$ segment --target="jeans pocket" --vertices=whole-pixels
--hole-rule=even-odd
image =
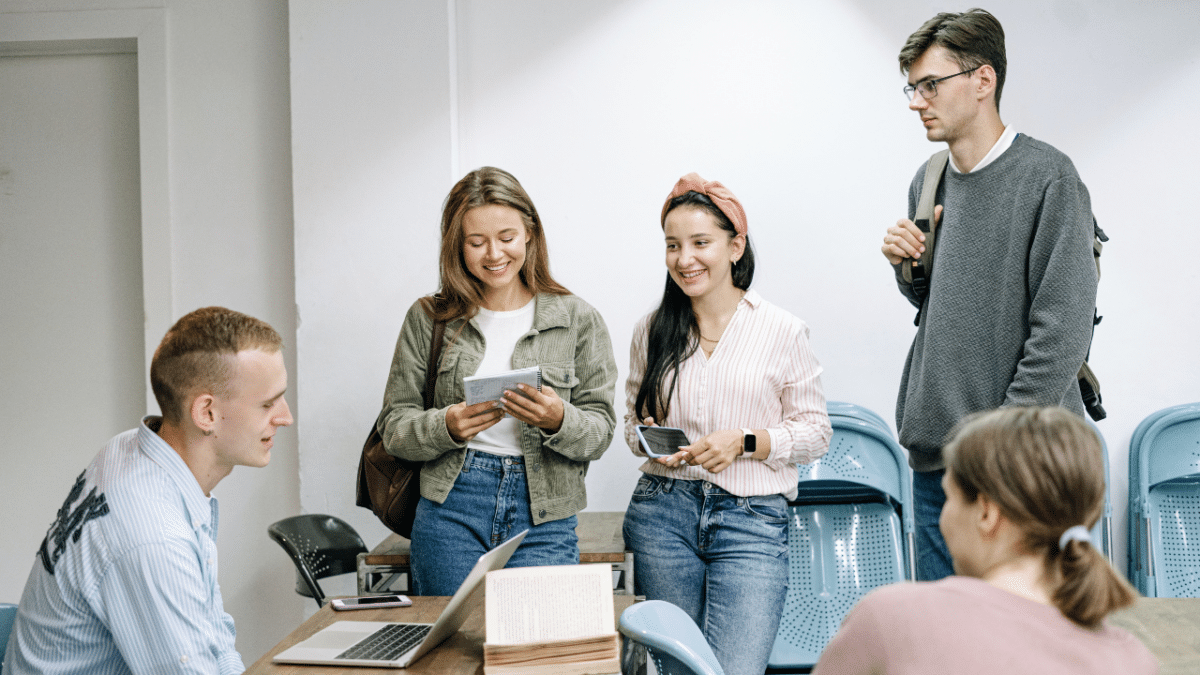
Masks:
[[[786,499],[781,495],[764,495],[744,498],[744,509],[752,515],[766,522],[777,525],[787,523]]]
[[[642,501],[652,499],[657,496],[663,491],[664,479],[660,477],[648,474],[643,474],[639,480],[632,495],[633,501]]]

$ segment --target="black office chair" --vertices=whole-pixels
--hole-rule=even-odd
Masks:
[[[368,551],[362,539],[350,525],[336,517],[320,514],[311,514],[285,518],[268,527],[268,535],[281,546],[294,562],[297,572],[296,592],[307,597],[313,597],[321,608],[325,603],[325,594],[316,580],[357,570],[357,554]]]

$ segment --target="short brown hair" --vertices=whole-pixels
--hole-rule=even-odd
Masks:
[[[256,349],[273,353],[282,349],[282,338],[269,324],[236,311],[214,306],[198,309],[182,317],[169,329],[152,357],[150,372],[151,386],[165,421],[177,424],[185,420],[189,398],[202,392],[227,396],[229,383],[233,375],[233,358],[238,352]]]
[[[1105,490],[1104,457],[1099,437],[1081,417],[1059,407],[1034,408],[1008,407],[966,419],[945,449],[947,471],[970,503],[983,494],[998,507],[1003,515],[1023,531],[1026,551],[1043,554],[1047,577],[1053,585],[1052,602],[1067,618],[1088,628],[1096,627],[1108,613],[1133,603],[1137,594],[1092,544],[1072,540],[1060,549],[1058,540],[1067,529],[1079,525],[1091,528],[1103,513]]]
[[[972,69],[986,64],[991,66],[996,73],[995,104],[998,110],[1006,75],[1006,57],[1004,31],[998,20],[990,12],[976,8],[963,13],[940,13],[926,22],[908,38],[899,55],[900,73],[907,75],[913,64],[932,46],[940,46],[947,50],[962,70]]]
[[[527,240],[526,259],[518,275],[533,295],[544,292],[566,296],[570,292],[553,279],[550,273],[548,251],[540,218],[530,197],[513,175],[499,168],[485,166],[468,173],[451,190],[444,203],[441,222],[440,280],[441,286],[439,303],[425,297],[423,306],[435,320],[446,321],[463,316],[472,317],[483,301],[483,283],[468,272],[463,254],[464,239],[463,219],[468,210],[489,205],[500,205],[512,208],[518,212],[526,228]]]

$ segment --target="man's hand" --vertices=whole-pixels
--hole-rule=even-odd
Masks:
[[[891,265],[896,265],[907,259],[917,260],[925,250],[924,242],[925,236],[911,219],[902,219],[887,230],[881,251]],[[940,223],[943,207],[939,205],[934,208],[935,223]]]

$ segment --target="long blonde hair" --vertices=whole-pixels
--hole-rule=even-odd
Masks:
[[[440,276],[441,288],[437,297],[422,298],[422,306],[435,321],[448,321],[461,317],[470,318],[476,313],[483,300],[484,283],[468,272],[463,254],[463,219],[468,210],[487,205],[500,205],[510,207],[519,212],[527,233],[526,258],[518,276],[532,294],[547,293],[569,296],[569,291],[553,279],[550,273],[548,251],[540,218],[531,199],[513,175],[499,168],[485,166],[470,172],[453,187],[443,205],[441,224]]]
[[[1008,407],[973,417],[965,421],[945,450],[948,472],[969,503],[983,494],[1000,508],[1001,513],[1024,533],[1023,545],[1028,552],[1041,555],[1052,587],[1051,602],[1074,623],[1090,628],[1096,627],[1108,613],[1132,604],[1138,595],[1093,544],[1070,539],[1060,548],[1059,539],[1068,528],[1079,525],[1091,528],[1103,513],[1105,486],[1103,450],[1096,434],[1082,418],[1060,407],[1032,408]]]

